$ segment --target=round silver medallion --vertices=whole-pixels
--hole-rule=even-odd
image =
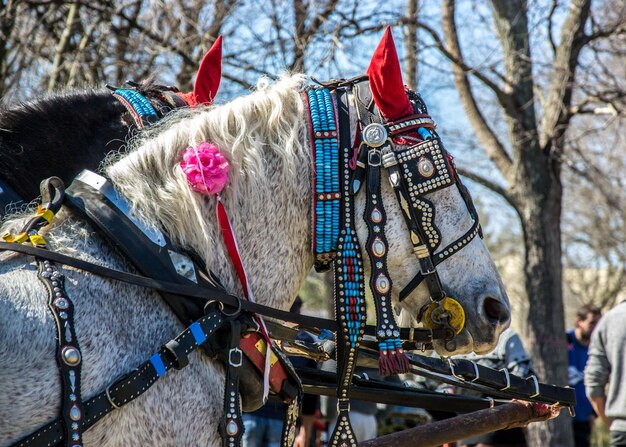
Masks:
[[[384,294],[388,292],[390,288],[390,282],[388,278],[383,274],[381,273],[377,278],[375,284],[376,289],[379,293]]]
[[[435,169],[433,164],[430,159],[426,158],[427,157],[422,157],[418,162],[418,170],[420,174],[421,175],[426,178],[430,178],[434,175]]]
[[[81,412],[77,405],[73,405],[70,410],[69,415],[71,420],[75,421],[79,421],[81,418]]]
[[[364,128],[362,134],[363,142],[368,145],[372,147],[377,147],[382,146],[385,142],[387,138],[387,131],[385,127],[381,124],[377,123],[372,123]]]
[[[66,364],[70,366],[74,366],[78,364],[81,360],[80,353],[76,348],[69,346],[62,349],[62,356],[63,360]]]
[[[238,433],[238,429],[237,425],[235,421],[231,419],[227,424],[226,429],[227,434],[230,436],[234,436]]]
[[[385,250],[385,245],[381,239],[377,237],[373,242],[372,245],[372,250],[373,254],[377,257],[381,257],[385,255],[386,249]]]

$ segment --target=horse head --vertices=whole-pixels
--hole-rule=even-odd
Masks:
[[[389,161],[399,163],[397,173],[389,172],[388,181],[382,181],[382,201],[388,215],[386,234],[389,244],[388,268],[393,282],[392,294],[401,309],[429,326],[428,306],[440,294],[452,298],[462,305],[466,323],[456,337],[456,346],[451,346],[454,353],[473,351],[483,353],[494,348],[500,334],[510,323],[509,302],[498,272],[483,241],[477,215],[470,195],[456,172],[452,156],[446,151],[434,130],[434,125],[420,96],[405,88],[391,32],[387,29],[383,38],[375,52],[367,72],[369,88],[372,98],[371,113],[380,114],[390,133],[392,152]],[[394,196],[394,175],[400,177],[405,189],[399,188],[398,201]],[[357,225],[360,240],[365,241],[368,229],[360,219]],[[444,341],[435,341],[434,346],[440,354],[450,355]],[[357,214],[363,215],[365,205],[363,195],[357,198]],[[429,250],[421,255],[415,251],[420,244]],[[438,276],[438,281],[431,281],[434,274]],[[425,239],[416,243],[415,236]],[[431,285],[440,281],[440,287]]]
[[[350,137],[342,136],[341,145],[357,157],[344,167],[354,191],[339,190],[340,179],[329,181],[335,192],[316,190],[316,183],[325,169],[323,155],[311,157],[312,147],[327,147],[312,131],[316,120],[306,107],[314,98],[303,101],[302,90],[307,79],[300,75],[287,77],[271,86],[264,80],[258,92],[212,109],[173,114],[170,120],[145,133],[125,159],[109,167],[107,173],[143,215],[153,218],[177,243],[194,249],[232,291],[242,292],[215,218],[215,197],[202,197],[191,189],[179,165],[184,149],[206,141],[219,148],[231,165],[228,184],[220,199],[229,215],[250,284],[259,302],[285,309],[296,294],[313,261],[336,254],[311,253],[324,237],[310,228],[315,208],[323,207],[322,201],[354,196],[354,219],[367,275],[380,277],[380,269],[373,269],[365,246],[377,246],[376,238],[367,239],[371,231],[361,218],[367,208],[365,188],[357,189],[359,165],[364,165],[362,143],[366,141],[369,121],[374,118],[387,135],[387,156],[395,159],[406,190],[394,191],[392,175],[384,174],[380,183],[382,204],[387,214],[385,257],[388,272],[382,281],[387,298],[427,324],[438,311],[452,317],[450,329],[457,333],[454,346],[436,341],[435,348],[443,354],[490,350],[510,321],[508,300],[501,281],[482,239],[476,213],[469,194],[457,176],[452,159],[442,145],[420,96],[404,88],[392,37],[388,31],[372,59],[367,77],[329,83],[325,109],[341,108],[335,95],[344,91],[350,113]],[[335,215],[330,212],[318,222],[317,229],[331,225]],[[393,319],[389,301],[378,317],[380,321]],[[443,302],[437,311],[427,304]],[[339,231],[330,243],[336,245]]]

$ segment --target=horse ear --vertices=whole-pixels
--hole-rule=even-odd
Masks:
[[[222,37],[220,34],[201,62],[195,81],[193,93],[198,104],[208,104],[212,103],[218,91],[221,78],[222,60]]]
[[[369,78],[370,86],[375,103],[385,118],[390,121],[413,114],[413,108],[407,96],[402,78],[400,65],[390,27],[388,26],[385,31],[384,35],[375,51],[367,71]]]

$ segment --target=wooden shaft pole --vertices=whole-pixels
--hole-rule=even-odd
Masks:
[[[359,447],[435,447],[450,442],[488,432],[525,426],[529,423],[547,420],[556,417],[559,413],[561,408],[544,404],[513,400],[512,402],[492,408],[461,415],[448,419],[434,422],[360,443]]]

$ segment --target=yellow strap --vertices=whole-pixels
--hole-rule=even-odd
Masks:
[[[24,232],[14,236],[9,233],[4,234],[2,237],[6,242],[11,243],[22,243],[28,240],[28,235]]]
[[[37,234],[33,234],[29,236],[30,241],[33,246],[38,247],[45,246],[46,244],[46,240],[41,235]]]
[[[40,206],[39,204],[37,212],[35,216],[42,217],[50,224],[54,217],[54,213],[50,210],[46,208],[42,208],[41,204]]]

